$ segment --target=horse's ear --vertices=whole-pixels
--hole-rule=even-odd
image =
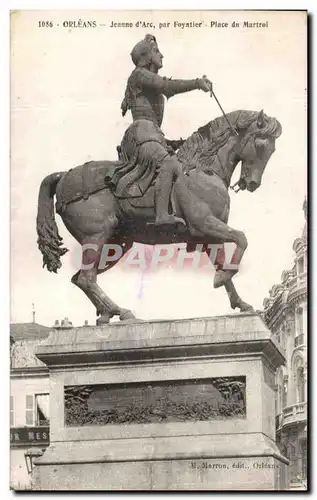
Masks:
[[[257,119],[257,124],[258,128],[263,128],[265,125],[264,113],[263,108],[259,113]]]

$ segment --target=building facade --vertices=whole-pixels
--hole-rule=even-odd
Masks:
[[[36,323],[26,323],[22,324],[12,324],[10,330],[10,343],[11,347],[10,360],[10,487],[15,490],[31,488],[31,474],[33,457],[41,453],[49,443],[49,379],[47,367],[35,357],[35,350],[38,344],[47,337],[50,329]]]
[[[49,443],[49,421],[50,417],[49,404],[49,375],[47,367],[34,355],[38,345],[47,338],[52,328],[34,323],[16,323],[10,325],[10,487],[14,490],[27,490],[32,488],[32,471],[34,458],[42,454]],[[72,324],[66,318],[60,322],[56,321],[53,328],[66,329],[72,328]]]
[[[306,489],[307,485],[307,332],[307,205],[305,200],[303,208],[305,216],[305,225],[301,236],[294,241],[293,248],[295,255],[293,269],[283,271],[280,284],[275,285],[271,288],[269,297],[264,299],[263,305],[264,309],[263,318],[272,332],[273,338],[279,345],[286,359],[286,364],[278,370],[276,378],[276,429],[277,443],[281,451],[290,460],[289,471],[289,479],[290,489]]]

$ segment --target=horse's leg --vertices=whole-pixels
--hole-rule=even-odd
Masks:
[[[241,313],[242,312],[254,312],[254,308],[249,304],[243,301],[238,294],[232,280],[227,280],[224,284],[226,290],[229,298],[231,307],[232,309],[239,308]]]
[[[72,277],[71,281],[83,291],[94,305],[97,311],[97,316],[101,316],[97,320],[97,324],[109,323],[110,318],[114,316],[120,316],[121,320],[131,319],[135,317],[132,312],[127,309],[123,309],[110,299],[106,293],[101,289],[97,283],[97,275],[113,267],[119,260],[108,262],[104,268],[100,269],[100,263],[105,244],[109,241],[115,220],[114,219],[106,225],[104,220],[102,222],[103,227],[101,233],[95,233],[93,236],[81,238],[79,237],[83,250],[87,244],[87,247],[83,253],[81,269]],[[123,251],[120,258],[131,248],[131,244],[125,245],[118,241]]]
[[[108,323],[111,317],[115,315],[119,314],[119,306],[112,301],[99,287],[96,282],[97,276],[97,270],[94,268],[89,270],[81,270],[76,273],[71,279],[72,283],[82,290],[94,305],[96,307],[97,315],[101,317],[97,319],[97,324],[102,323]]]
[[[238,268],[244,253],[247,247],[247,239],[245,235],[242,231],[234,229],[229,226],[219,218],[213,215],[211,207],[207,204],[205,200],[197,194],[191,194],[191,188],[190,181],[186,180],[180,176],[175,184],[175,189],[178,206],[188,225],[191,234],[195,236],[195,231],[203,234],[206,243],[210,237],[210,241],[218,241],[222,243],[231,242],[235,243],[237,246],[234,257],[235,269],[218,270],[215,276],[214,287],[217,288],[224,285],[225,282],[229,280],[238,272]],[[227,196],[226,192],[226,196],[223,200],[220,196],[218,200],[222,203],[224,211],[225,203]],[[217,191],[215,190],[214,208],[216,209],[217,195]]]
[[[121,308],[111,300],[99,286],[97,283],[97,269],[93,268],[88,270],[80,270],[73,276],[71,281],[82,290],[95,306],[97,311],[97,316],[101,316],[97,320],[98,325],[104,324],[109,322],[110,318],[117,315],[120,317],[120,320],[134,319],[135,317],[131,311]]]
[[[116,315],[120,316],[120,320],[134,318],[133,313],[120,307],[109,298],[97,284],[97,275],[109,269],[118,262],[119,259],[115,260],[101,259],[102,257],[106,257],[103,252],[107,243],[117,243],[123,251],[120,257],[131,247],[131,242],[127,243],[113,236],[118,226],[119,220],[117,213],[118,208],[115,197],[106,189],[92,195],[85,201],[81,200],[68,205],[61,215],[63,221],[67,229],[82,247],[83,252],[82,257],[82,264],[80,270],[73,276],[71,281],[82,290],[94,305],[100,318],[96,322],[100,324],[109,322],[110,318]],[[103,261],[106,261],[105,266]]]
[[[221,269],[216,272],[214,283],[214,287],[217,288],[223,285],[233,277],[238,271],[238,267],[240,263],[247,246],[247,238],[243,232],[232,228],[212,215],[208,215],[203,222],[203,230],[205,235],[224,242],[234,242],[237,246],[235,253],[235,269],[229,269],[225,270]]]
[[[238,294],[234,285],[231,278],[230,280],[223,282],[230,301],[231,308],[234,309],[239,308],[241,312],[254,312],[253,307],[249,304],[243,301]],[[217,254],[213,256],[214,262],[213,262],[217,267],[215,279],[220,275],[221,277],[221,272],[226,262],[226,256],[224,247],[224,243],[220,248],[220,241],[217,250]],[[211,258],[210,250],[206,249],[209,258]],[[235,263],[235,253],[232,258]]]
[[[96,308],[97,316],[101,316],[97,320],[98,325],[108,323],[112,317],[118,315],[122,321],[135,318],[131,311],[120,307],[110,299],[106,293],[101,289],[97,283],[97,275],[109,269],[118,262],[119,259],[115,261],[109,262],[105,268],[99,270],[99,266],[102,252],[106,241],[103,233],[99,238],[95,236],[93,240],[90,238],[86,243],[85,239],[82,244],[89,243],[91,247],[92,242],[98,246],[98,250],[87,248],[83,257],[83,263],[87,268],[87,264],[91,264],[89,269],[83,268],[78,271],[71,279],[72,283],[79,287],[86,295],[89,298]],[[123,252],[121,257],[128,251],[131,245],[127,245],[123,247]]]

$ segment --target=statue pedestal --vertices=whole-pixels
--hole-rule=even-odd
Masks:
[[[35,463],[34,477],[37,490],[272,490],[285,488],[287,461],[280,453],[275,443],[275,371],[285,360],[272,340],[270,333],[258,315],[241,315],[171,321],[121,322],[102,327],[83,327],[65,331],[53,330],[45,344],[38,346],[37,356],[50,368],[50,445]]]

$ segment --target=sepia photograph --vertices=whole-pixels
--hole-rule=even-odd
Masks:
[[[10,21],[10,489],[16,491],[307,491],[309,487],[307,396],[307,274],[308,270],[307,113],[307,10],[11,10]]]

